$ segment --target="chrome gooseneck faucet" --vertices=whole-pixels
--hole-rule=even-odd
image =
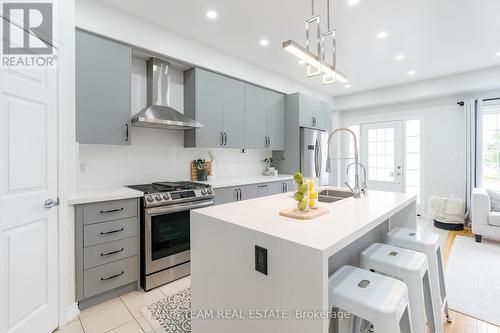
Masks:
[[[351,130],[347,128],[338,128],[333,131],[329,134],[328,141],[328,152],[327,159],[326,172],[332,173],[332,164],[330,154],[330,147],[331,141],[334,135],[339,132],[343,131],[347,132],[351,134],[353,138],[354,148],[354,162],[349,165],[347,172],[348,172],[350,166],[354,164],[355,166],[355,183],[353,189],[346,180],[345,185],[350,189],[353,194],[353,198],[360,198],[362,192],[366,194],[366,170],[364,166],[359,162],[359,157],[357,143],[357,138],[355,133]],[[358,166],[362,166],[365,171],[364,172],[365,177],[363,185],[363,189],[360,188],[359,181],[359,170]]]

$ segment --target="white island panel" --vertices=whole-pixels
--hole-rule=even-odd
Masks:
[[[320,204],[330,209],[329,213],[313,220],[301,221],[279,216],[279,210],[294,205],[289,193],[195,210],[191,214],[192,310],[212,310],[215,319],[192,318],[192,333],[266,332],[273,333],[307,332],[328,333],[328,319],[295,319],[295,310],[328,310],[328,276],[342,264],[356,264],[361,251],[372,243],[382,241],[386,232],[394,225],[416,228],[416,197],[409,194],[371,191],[368,195],[360,199],[350,198],[330,204]],[[292,319],[268,320],[249,319],[250,311],[285,310]],[[255,245],[266,248],[268,252],[268,276],[255,271]],[[243,319],[219,318],[220,310],[242,311]]]

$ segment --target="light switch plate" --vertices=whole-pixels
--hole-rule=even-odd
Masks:
[[[267,253],[267,249],[260,247],[256,245],[255,248],[255,270],[263,274],[268,275],[268,266]]]

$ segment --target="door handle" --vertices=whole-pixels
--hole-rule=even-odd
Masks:
[[[234,189],[235,195],[235,201],[239,201],[238,196],[238,189]]]
[[[238,189],[239,195],[239,201],[243,200],[242,199],[242,194],[241,189]]]
[[[44,204],[44,208],[48,209],[59,206],[60,202],[60,200],[58,197],[55,201],[52,199],[47,199]]]

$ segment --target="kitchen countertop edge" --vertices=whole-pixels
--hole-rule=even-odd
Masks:
[[[75,195],[71,197],[68,201],[68,205],[74,205],[90,203],[108,201],[136,198],[142,197],[144,193],[140,191],[125,187],[116,187],[114,188],[104,188],[88,189],[84,189],[77,191]]]

